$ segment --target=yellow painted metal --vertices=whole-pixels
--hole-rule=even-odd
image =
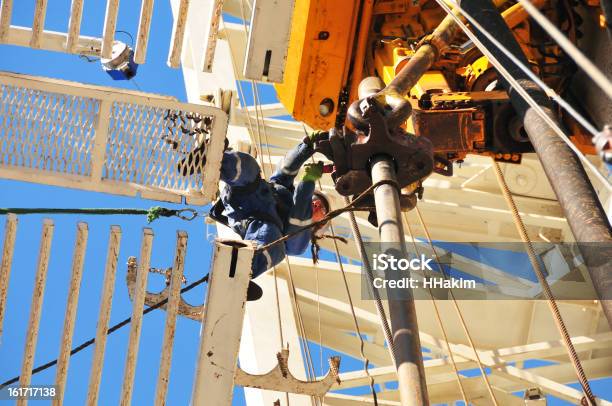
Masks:
[[[451,90],[449,85],[445,77],[441,71],[432,70],[425,73],[413,88],[411,89],[410,96],[414,98],[419,99],[426,93],[445,93]]]
[[[346,83],[352,52],[359,2],[352,0],[296,0],[294,10],[291,34],[283,83],[275,85],[278,97],[281,102],[295,119],[306,123],[313,128],[328,129],[334,125],[338,106],[339,95]],[[333,102],[332,110],[327,114],[321,111],[320,106],[327,99]]]

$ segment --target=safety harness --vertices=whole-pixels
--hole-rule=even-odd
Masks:
[[[242,230],[246,231],[251,222],[258,220],[274,224],[284,233],[285,226],[280,219],[285,218],[289,212],[289,207],[283,203],[275,188],[268,182],[260,177],[248,184],[243,186],[233,186],[230,191],[229,198],[229,204],[234,207],[238,207],[236,199],[243,196],[253,194],[257,191],[261,183],[265,182],[267,187],[271,189],[276,206],[278,218],[266,212],[256,210],[252,210],[249,216],[241,221],[241,226]],[[209,213],[209,217],[218,222],[231,228],[229,224],[229,219],[223,214],[224,206],[223,202],[220,197],[212,206]],[[234,230],[240,233],[239,230]]]

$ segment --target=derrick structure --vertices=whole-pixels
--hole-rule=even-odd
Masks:
[[[479,357],[486,367],[494,367],[489,379],[499,404],[523,404],[524,400],[512,394],[533,387],[576,403],[582,395],[562,385],[575,379],[567,362],[532,370],[521,369],[527,359],[541,357],[558,360],[560,340],[544,301],[536,300],[504,301],[487,301],[485,307],[478,300],[459,300],[459,307],[478,350]],[[426,194],[417,206],[434,241],[513,242],[518,240],[511,214],[500,190],[490,158],[470,154],[450,178],[432,174],[424,183]],[[306,338],[316,343],[321,332],[323,346],[360,359],[359,340],[352,336],[351,310],[336,263],[322,260],[315,266],[305,258],[291,258],[276,268],[282,294],[280,305],[284,329],[299,329],[297,318],[302,317]],[[520,165],[500,163],[507,182],[521,213],[532,241],[563,241],[571,238],[571,231],[536,154],[524,154]],[[283,155],[304,136],[303,124],[275,118],[288,114],[285,106],[278,104],[233,105],[228,134],[231,142],[257,154],[265,173],[270,174]],[[421,345],[437,355],[424,362],[430,404],[452,402],[461,398],[431,300],[416,300]],[[397,377],[389,358],[373,301],[361,299],[361,271],[359,266],[345,263],[344,267],[362,335],[366,333],[365,354],[377,367],[371,372],[377,383],[394,382]],[[231,72],[246,92],[250,92],[251,84],[243,75],[245,49],[249,38],[243,26],[224,22],[217,46],[218,55],[232,55],[235,59],[229,64],[224,56],[215,57],[215,63],[225,63],[210,75],[196,72],[183,64],[187,93],[210,85]],[[582,335],[603,334],[592,341],[599,347],[604,358],[609,355],[605,342],[609,329],[597,301],[560,301],[561,310],[575,341]],[[260,342],[270,346],[270,331],[276,333],[277,321],[258,318],[265,306],[276,306],[268,292],[273,291],[273,275],[264,275],[264,302],[247,305],[247,321],[257,328],[243,331],[243,341],[251,345],[241,357],[241,363],[257,361],[246,368],[254,367],[264,371],[272,366],[268,356],[248,355]],[[449,301],[437,301],[450,345],[460,370],[477,367],[477,359],[469,347],[457,313]],[[534,289],[534,283],[459,255],[460,268],[468,273],[473,272],[502,285],[519,289]],[[432,254],[416,212],[412,211],[404,214],[407,243],[416,237],[418,250]],[[462,378],[468,398],[472,404],[492,404],[484,382],[480,377]],[[361,370],[340,375],[342,388],[368,385],[368,376]],[[329,394],[324,400],[325,404],[342,405],[359,401],[373,404],[371,397]],[[378,230],[368,222],[364,214],[357,214],[357,222],[365,241],[378,241]],[[330,179],[323,177],[321,186],[336,209],[344,204]],[[347,214],[333,220],[335,234],[354,239]],[[358,248],[350,241],[339,246],[341,256],[357,261],[361,260]],[[295,285],[301,316],[288,301],[292,293],[283,290],[291,278]],[[611,203],[610,194],[597,178],[592,181],[608,211]],[[238,18],[251,13],[249,9],[233,11],[241,2],[243,7],[249,2],[226,1],[224,6]],[[391,389],[378,394],[378,402],[399,402],[399,391]],[[256,404],[263,398],[269,401],[276,398],[265,393],[256,394],[247,389],[247,398]],[[332,240],[323,240],[320,245],[333,253],[337,244]],[[516,357],[496,358],[495,354],[509,354],[518,351]],[[536,349],[545,347],[551,352],[540,355]],[[232,86],[232,90],[239,96],[240,88]],[[597,375],[596,368],[586,374]],[[510,358],[518,363],[509,366]],[[601,359],[601,366],[609,361]]]
[[[348,214],[332,220],[335,233],[348,238],[348,244],[323,239],[322,247],[350,261],[340,266],[337,262],[321,260],[316,266],[307,258],[292,257],[258,279],[265,292],[261,301],[246,304],[238,358],[242,369],[250,373],[264,374],[277,365],[276,353],[288,344],[292,351],[288,364],[292,375],[303,380],[315,378],[309,370],[309,353],[298,351],[303,339],[360,360],[364,355],[374,366],[367,375],[362,369],[340,372],[340,381],[331,390],[368,386],[370,375],[380,387],[378,404],[399,405],[399,392],[391,384],[397,380],[373,300],[363,300],[361,268],[354,262],[362,259],[354,240]],[[459,371],[474,370],[480,365],[491,370],[487,382],[479,376],[461,377],[464,393],[472,404],[492,405],[488,386],[501,406],[526,403],[514,393],[534,389],[577,404],[583,393],[565,384],[577,381],[544,300],[492,300],[485,302],[470,298],[458,300],[459,314],[450,300],[416,300],[420,344],[427,351],[423,362],[429,403],[452,403],[462,398],[449,351]],[[219,162],[221,140],[227,116],[227,137],[232,147],[256,155],[265,174],[270,174],[281,157],[304,136],[304,124],[277,118],[288,114],[287,107],[279,103],[269,104],[245,103],[244,93],[253,93],[252,79],[244,76],[243,71],[262,72],[260,79],[274,80],[279,72],[256,70],[244,58],[261,58],[257,41],[267,46],[274,35],[273,58],[287,46],[282,34],[291,31],[290,9],[280,11],[274,29],[266,31],[266,19],[255,28],[224,21],[218,7],[239,20],[252,14],[249,2],[235,0],[190,2],[188,13],[184,8],[185,1],[171,0],[176,26],[184,27],[182,50],[170,52],[173,67],[181,64],[189,106],[162,99],[150,102],[159,108],[159,116],[168,109],[217,116],[213,132],[217,150],[209,163]],[[490,156],[467,155],[452,177],[433,174],[422,183],[426,191],[416,210],[402,213],[404,240],[415,245],[415,251],[433,255],[427,233],[435,240],[485,243],[518,241],[513,220],[497,181]],[[532,241],[552,242],[571,239],[571,231],[536,154],[523,153],[520,165],[501,163],[501,167]],[[597,301],[559,301],[559,306],[590,380],[612,376],[612,335]],[[145,184],[138,188],[121,176],[114,185],[103,180],[101,162],[89,189],[126,194],[144,193],[159,200],[178,200],[183,196],[197,204],[211,202],[218,178],[195,179],[191,185]],[[539,292],[538,284],[459,254],[452,257],[461,271],[511,289]],[[309,396],[245,388],[247,405],[269,405],[280,399],[280,404],[305,405],[313,402]],[[370,395],[326,394],[323,405],[375,404]],[[378,231],[361,212],[356,214],[357,224],[365,241],[379,241]],[[324,177],[320,185],[335,209],[345,205],[330,178]],[[34,30],[28,46],[48,45],[51,50],[61,42],[50,34],[48,42],[35,40],[46,36]],[[27,46],[22,28],[5,30],[5,41]],[[70,187],[82,182],[70,177],[52,176],[37,181]],[[592,180],[609,213],[612,200],[598,178]],[[139,102],[137,93],[106,101],[108,111],[112,103]],[[32,181],[33,176],[18,168],[4,177]],[[140,275],[137,299],[140,310],[147,299],[142,290],[147,281]],[[6,85],[23,86],[30,78],[3,76]],[[362,355],[352,319],[353,311],[364,339]],[[550,360],[550,365],[525,369],[526,360]],[[41,91],[58,92],[52,81],[41,85]],[[235,239],[229,230],[219,225],[218,235]],[[469,331],[477,352],[471,349],[462,320]],[[104,55],[106,39],[94,40]],[[559,274],[557,283],[574,287]],[[257,80],[255,89],[272,86]],[[104,90],[87,87],[82,92],[93,93]],[[444,327],[444,335],[437,321],[437,312]],[[257,2],[264,9],[272,2]],[[211,167],[204,175],[216,172]]]

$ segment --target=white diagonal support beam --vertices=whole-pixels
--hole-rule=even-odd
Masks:
[[[47,4],[47,0],[36,0],[35,9],[32,28],[32,36],[30,40],[30,47],[35,48],[41,48],[41,38],[43,34],[44,27],[46,15]]]
[[[87,224],[82,222],[77,225],[77,234],[76,243],[73,256],[72,269],[65,314],[61,345],[56,370],[56,379],[55,383],[57,387],[58,393],[56,397],[53,401],[53,405],[62,405],[66,383],[74,330],[76,321],[77,309],[82,277],[89,230]]]
[[[39,253],[33,293],[27,332],[25,342],[25,346],[22,365],[22,369],[19,381],[19,386],[28,386],[31,382],[32,372],[38,337],[45,288],[51,249],[51,245],[54,229],[54,224],[50,219],[44,219]],[[25,406],[27,403],[27,398],[20,398],[17,402],[17,406]]]
[[[98,404],[99,390],[104,362],[104,357],[106,345],[108,324],[109,323],[116,276],[116,272],[121,239],[121,229],[117,226],[112,226],[110,232],[104,274],[96,331],[94,351],[89,381],[87,399],[88,404]]]
[[[0,342],[2,337],[4,316],[6,311],[7,296],[14,252],[14,248],[17,230],[18,220],[14,214],[8,214],[6,219],[4,239],[0,267]]]
[[[143,232],[139,259],[140,261],[137,272],[137,281],[133,298],[133,306],[127,352],[124,370],[123,384],[121,391],[121,405],[127,405],[131,403],[136,367],[142,324],[144,304],[148,277],[150,266],[151,254],[153,242],[153,229],[145,228]]]
[[[176,322],[181,296],[181,286],[183,278],[185,257],[187,246],[187,233],[180,230],[177,234],[177,240],[174,260],[170,277],[170,291],[166,308],[166,322],[163,339],[162,352],[155,396],[155,406],[162,406],[166,404],[166,398],[168,389],[173,348],[176,329]]]
[[[152,16],[153,12],[154,0],[142,0],[141,6],[140,17],[137,36],[136,39],[136,47],[134,55],[134,61],[138,64],[142,64],[145,62],[149,38]]]
[[[83,12],[83,0],[73,0],[71,6],[71,12],[69,21],[68,34],[66,45],[66,51],[70,53],[75,53],[76,48],[79,39]]]
[[[107,0],[106,12],[104,21],[103,36],[101,52],[101,58],[111,58],[116,29],[118,15],[119,9],[119,0]]]

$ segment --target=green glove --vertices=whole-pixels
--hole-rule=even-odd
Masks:
[[[305,164],[305,172],[302,178],[302,181],[315,181],[321,178],[323,173],[323,162],[320,161],[316,163],[309,163]]]
[[[303,142],[313,147],[314,147],[317,142],[322,140],[326,140],[329,139],[329,132],[327,131],[316,130],[305,136]]]

